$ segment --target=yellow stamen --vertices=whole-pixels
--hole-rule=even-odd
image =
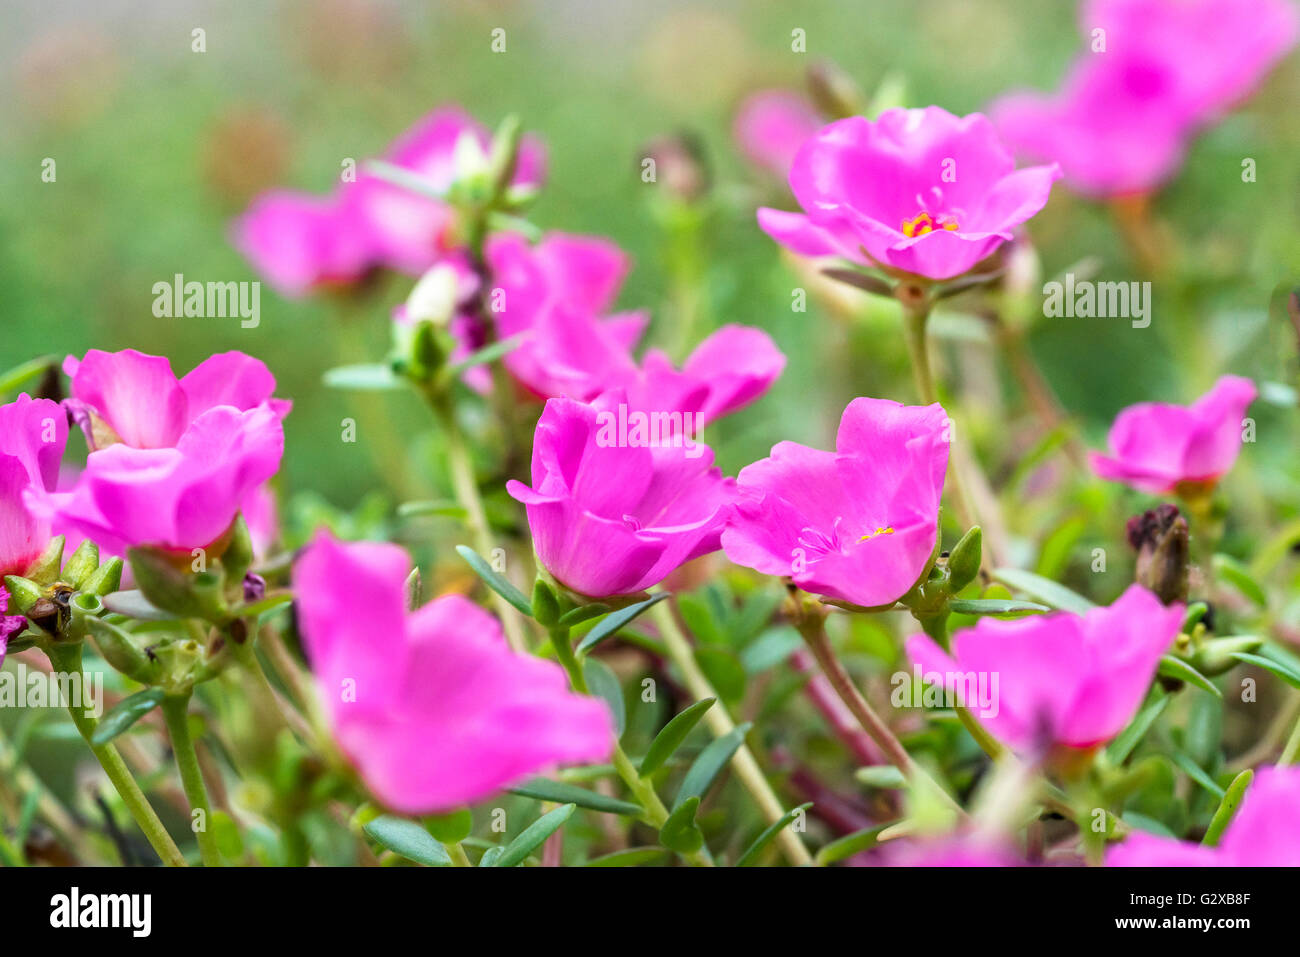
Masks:
[[[929,233],[938,228],[950,231],[955,231],[959,229],[959,223],[952,217],[942,214],[936,217],[928,212],[923,211],[912,219],[903,219],[901,228],[904,235],[909,238]]]
[[[867,533],[860,537],[859,542],[866,541],[876,536],[884,534],[892,534],[896,531],[891,527],[878,527],[874,533]]]

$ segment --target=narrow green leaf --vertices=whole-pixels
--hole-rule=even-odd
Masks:
[[[693,796],[674,809],[661,828],[659,834],[660,841],[664,846],[681,854],[691,854],[699,850],[703,845],[703,835],[695,823],[695,818],[699,808],[700,800],[699,796]]]
[[[125,698],[103,716],[92,735],[92,743],[98,747],[108,743],[128,729],[152,710],[161,704],[165,695],[161,688],[149,688]]]
[[[613,635],[655,604],[669,597],[669,593],[661,592],[643,601],[618,610],[610,614],[589,631],[576,650],[581,653],[586,653],[598,644]]]
[[[626,725],[626,708],[621,685],[616,675],[600,659],[588,658],[583,663],[583,671],[589,690],[606,702],[612,713],[616,738],[622,738]]]
[[[486,584],[524,615],[532,617],[532,610],[529,601],[520,590],[492,568],[489,562],[468,546],[458,545],[456,550]]]
[[[1170,758],[1196,783],[1219,799],[1223,797],[1225,792],[1190,756],[1180,751],[1170,751]]]
[[[1022,569],[1000,568],[994,571],[993,578],[1017,590],[1024,592],[1054,608],[1082,615],[1095,606],[1091,601],[1063,585]]]
[[[1242,652],[1234,652],[1231,656],[1240,661],[1252,664],[1269,672],[1296,688],[1300,689],[1300,674],[1289,667],[1277,661],[1258,655]]]
[[[565,627],[571,627],[610,612],[610,606],[598,602],[580,606],[572,609],[561,615],[558,624]]]
[[[325,386],[333,388],[366,391],[391,390],[403,388],[404,382],[387,363],[364,363],[337,367],[327,370],[321,378]]]
[[[112,593],[104,597],[104,605],[109,611],[135,619],[149,621],[176,621],[176,615],[158,608],[146,599],[140,590],[125,590]]]
[[[59,361],[56,355],[46,355],[23,363],[0,374],[0,396],[5,396],[21,390],[30,383],[45,375],[48,369],[56,367]]]
[[[450,500],[429,500],[402,503],[397,509],[397,515],[402,518],[408,518],[430,516],[457,518],[464,518],[467,514],[464,508],[454,501]]]
[[[363,829],[368,836],[387,849],[414,862],[430,866],[449,866],[452,862],[444,846],[416,822],[390,815],[382,815],[365,824]]]
[[[529,826],[507,845],[493,866],[502,867],[513,867],[522,863],[534,849],[538,847],[570,818],[576,808],[576,804],[568,803],[547,813]]]
[[[828,843],[819,850],[815,856],[815,862],[822,866],[830,865],[872,848],[877,845],[879,835],[898,822],[892,821],[855,832]]]
[[[1217,845],[1236,812],[1248,787],[1253,779],[1253,769],[1246,769],[1239,773],[1230,783],[1224,793],[1219,806],[1211,820],[1202,841],[1203,845],[1212,847]]]
[[[1267,597],[1262,587],[1258,584],[1244,565],[1228,555],[1215,554],[1212,561],[1216,574],[1231,584],[1246,597],[1261,608],[1267,607]]]
[[[812,806],[813,802],[807,802],[788,811],[777,821],[764,830],[759,836],[742,854],[737,860],[735,866],[740,867],[752,866],[763,849],[775,838],[777,834],[803,812]]]
[[[476,351],[463,359],[448,365],[446,370],[449,375],[456,376],[471,368],[491,363],[510,353],[522,343],[522,334],[495,342]]]
[[[988,615],[995,616],[1019,617],[1024,615],[1049,612],[1053,609],[1045,605],[1033,602],[1009,599],[951,599],[948,604],[949,610],[955,613],[982,616]]]
[[[707,710],[715,703],[715,698],[709,697],[696,702],[684,709],[670,720],[652,741],[639,767],[639,773],[643,776],[648,776],[663,766],[694,728]]]
[[[259,600],[241,606],[238,610],[239,617],[259,617],[263,614],[291,603],[293,599],[292,591],[282,591],[269,593]]]
[[[593,810],[614,814],[639,816],[644,812],[640,805],[620,800],[565,782],[559,782],[539,777],[510,789],[511,793],[557,804],[570,803]]]
[[[646,864],[663,858],[669,852],[663,847],[644,846],[615,852],[588,861],[582,866],[591,867],[626,867]]]
[[[1166,695],[1161,695],[1158,699],[1138,714],[1130,724],[1107,748],[1107,756],[1114,765],[1122,764],[1144,736],[1158,717],[1168,705],[1171,699]]]
[[[1202,689],[1212,694],[1216,697],[1222,698],[1222,692],[1205,676],[1198,671],[1190,664],[1175,656],[1167,654],[1161,657],[1158,668],[1158,674],[1186,682]]]
[[[684,777],[674,802],[674,809],[678,808],[686,801],[693,797],[703,797],[715,779],[742,744],[751,724],[747,722],[738,726],[727,734],[713,741],[702,750]]]
[[[486,849],[481,857],[477,866],[480,867],[488,867],[495,866],[504,852],[504,848],[497,846],[493,846]]]

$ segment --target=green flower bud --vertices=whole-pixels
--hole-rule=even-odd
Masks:
[[[170,557],[159,550],[147,547],[133,547],[128,550],[128,556],[135,579],[146,599],[156,607],[181,617],[216,621],[226,617],[225,599],[221,592],[224,576],[209,571],[192,574],[178,567]]]
[[[545,627],[550,627],[556,624],[559,618],[559,604],[555,593],[543,579],[538,578],[535,583],[532,599],[532,606],[534,618]]]
[[[114,557],[100,564],[98,568],[81,583],[80,593],[102,597],[120,589],[122,571],[124,564],[122,558]]]
[[[104,659],[116,670],[136,681],[146,684],[153,684],[159,676],[159,664],[136,645],[131,635],[122,629],[100,618],[87,617],[86,625],[96,647]]]
[[[80,587],[83,581],[97,570],[99,563],[99,548],[95,543],[85,539],[67,561],[64,566],[60,576],[62,580],[74,586]]]
[[[947,564],[949,572],[949,591],[953,594],[960,592],[966,585],[975,580],[980,568],[982,553],[982,531],[980,526],[972,526],[950,552]]]
[[[35,582],[25,577],[10,575],[5,577],[5,586],[9,593],[9,609],[11,613],[15,612],[26,614],[31,607],[44,597],[43,589]]]

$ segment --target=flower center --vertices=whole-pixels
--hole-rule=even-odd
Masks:
[[[887,535],[894,534],[895,530],[891,526],[886,527],[878,527],[874,533],[870,532],[862,535],[858,540],[859,543],[867,541],[874,537],[881,535]]]
[[[924,210],[911,219],[906,219],[902,221],[901,229],[904,235],[909,238],[926,234],[938,229],[956,231],[960,228],[957,220],[954,216],[947,214],[933,214]]]

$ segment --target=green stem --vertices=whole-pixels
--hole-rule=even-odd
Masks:
[[[1297,756],[1300,756],[1300,720],[1298,720],[1294,727],[1284,746],[1283,750],[1278,760],[1278,764],[1283,766],[1296,763]]]
[[[447,848],[449,854],[455,867],[471,867],[472,865],[465,850],[460,843],[449,844]]]
[[[221,867],[221,859],[214,835],[210,828],[212,814],[206,787],[198,761],[188,722],[188,706],[191,693],[187,692],[182,695],[170,695],[164,698],[161,706],[184,791],[191,808],[191,826],[194,831],[204,867]],[[193,817],[194,810],[201,812],[197,829]]]
[[[926,331],[932,303],[924,293],[917,292],[913,298],[902,300],[905,336],[915,385],[922,404],[928,405],[937,403],[938,399],[929,356]],[[964,482],[958,462],[955,457],[950,463],[947,483],[964,530],[979,523]],[[956,437],[950,432],[950,445],[956,445]],[[949,416],[950,431],[953,423]]]
[[[651,611],[669,655],[682,673],[688,688],[697,699],[715,698],[715,704],[705,712],[704,719],[715,737],[723,737],[735,730],[735,725],[720,697],[696,661],[693,649],[680,628],[666,602],[659,602]],[[770,826],[785,818],[785,810],[747,745],[742,743],[731,759],[732,769],[753,798]],[[798,836],[788,828],[782,828],[775,837],[789,863],[797,866],[812,865],[813,858]]]
[[[184,858],[113,744],[95,745],[91,738],[99,722],[75,702],[68,702],[68,711],[80,734],[87,743],[135,821],[165,865],[172,866],[186,866]],[[82,649],[80,643],[49,646],[47,652],[55,671],[66,681],[72,682],[74,674],[81,687],[85,688],[85,677],[82,668]]]
[[[657,829],[661,829],[667,820],[670,812],[659,797],[651,782],[643,778],[615,736],[613,747],[613,763],[616,771],[642,807],[646,821]],[[588,690],[581,666],[573,652],[568,627],[554,626],[548,630],[558,660],[564,668],[575,691],[586,694]],[[683,855],[694,866],[714,866],[706,847],[694,853]]]
[[[965,817],[965,813],[957,802],[913,760],[893,733],[858,690],[832,648],[824,626],[824,615],[814,612],[803,614],[796,625],[829,682],[863,729],[877,744],[890,762],[910,781],[927,784],[958,816]]]
[[[485,559],[489,558],[494,546],[465,439],[446,395],[427,390],[426,396],[443,432],[446,446],[450,476],[457,501],[466,513],[466,524],[477,550]],[[493,590],[492,598],[510,647],[518,653],[527,652],[527,646],[521,629],[517,611],[501,596]]]

